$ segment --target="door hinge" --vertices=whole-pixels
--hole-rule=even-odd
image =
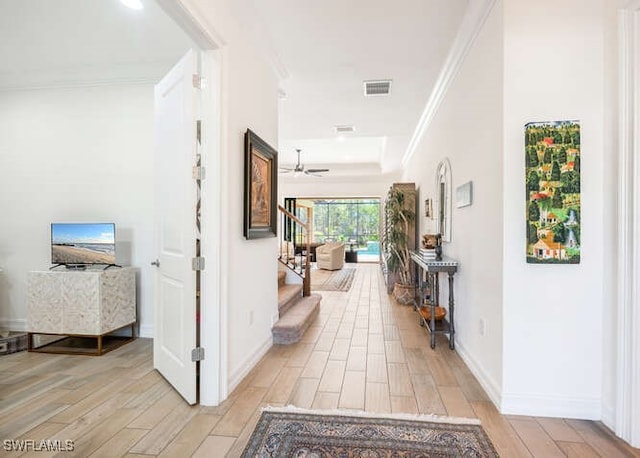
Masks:
[[[192,362],[204,361],[205,357],[205,349],[202,347],[197,347],[193,349],[192,348],[191,357]]]
[[[201,145],[201,136],[202,122],[201,120],[197,120],[196,123],[196,138],[198,145]]]
[[[206,177],[206,170],[204,166],[194,166],[193,169],[193,179],[196,180],[204,180]]]
[[[196,271],[200,271],[204,270],[205,266],[205,258],[200,256],[192,258],[192,270]]]
[[[193,87],[197,89],[202,89],[204,84],[204,78],[203,78],[198,74],[193,74],[192,77]]]

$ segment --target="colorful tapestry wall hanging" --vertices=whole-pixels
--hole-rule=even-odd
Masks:
[[[580,260],[580,226],[581,215],[580,192],[580,121],[555,121],[553,122],[533,122],[525,125],[526,215],[526,253],[527,263],[548,264],[578,264]]]

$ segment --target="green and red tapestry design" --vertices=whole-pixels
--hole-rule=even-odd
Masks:
[[[527,199],[526,218],[526,257],[528,263],[549,264],[578,264],[580,260],[581,235],[580,230],[581,211],[580,196],[580,121],[529,122],[525,127],[526,194]]]

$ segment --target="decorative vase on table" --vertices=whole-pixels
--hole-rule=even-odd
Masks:
[[[435,251],[436,256],[435,259],[437,261],[441,261],[442,259],[442,247],[440,246],[436,246]]]
[[[437,234],[436,239],[435,253],[436,255],[436,261],[441,261],[442,259],[442,239],[440,234]]]

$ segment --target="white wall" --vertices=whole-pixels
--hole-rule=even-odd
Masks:
[[[473,181],[473,206],[452,210],[452,242],[444,245],[444,253],[461,260],[460,272],[456,277],[458,341],[460,352],[498,406],[505,413],[601,419],[603,409],[611,411],[615,392],[610,360],[616,357],[612,323],[616,313],[607,306],[613,304],[615,273],[615,185],[615,156],[616,58],[615,5],[602,0],[526,2],[522,0],[498,1],[402,178],[420,184],[420,200],[434,196],[435,166],[446,156],[451,161],[453,188],[467,181]],[[580,119],[582,127],[582,260],[580,265],[527,265],[525,258],[524,137],[524,124],[530,121]],[[479,318],[486,319],[486,336],[479,336]],[[434,227],[433,221],[422,218],[422,233]]]
[[[152,325],[152,275],[148,263],[152,259],[153,189],[152,163],[153,159],[153,87],[140,85],[0,92],[0,234],[0,264],[5,270],[0,276],[0,324],[15,329],[26,329],[26,277],[28,271],[50,268],[50,222],[115,222],[117,231],[117,262],[139,267],[138,282],[138,318],[143,335]]]
[[[228,372],[228,390],[232,390],[272,345],[271,329],[272,321],[277,315],[277,238],[246,240],[243,235],[244,163],[244,133],[249,128],[277,150],[277,79],[270,66],[256,49],[248,31],[237,18],[233,3],[227,0],[182,0],[183,5],[219,39],[222,71],[221,91],[222,95],[221,131],[222,177],[224,219],[222,240],[223,304],[226,322],[227,344],[226,364]]]
[[[603,13],[606,0],[543,0],[536,2],[512,0],[504,3],[504,264],[504,370],[502,412],[535,415],[597,419],[601,417],[604,292],[607,277],[603,274],[612,267],[611,256],[604,254],[603,243],[609,225],[603,217],[612,190],[604,188],[605,169],[610,159],[605,151]],[[531,121],[568,120],[580,119],[582,137],[581,176],[582,240],[581,263],[577,265],[537,265],[525,263],[525,204],[523,136],[524,124]]]
[[[228,264],[229,369],[231,386],[235,385],[249,368],[247,362],[256,360],[264,350],[266,345],[271,346],[271,326],[277,316],[277,280],[275,260],[277,255],[277,238],[246,240],[243,235],[244,163],[244,132],[249,128],[273,147],[277,149],[277,82],[270,70],[261,62],[246,58],[246,54],[233,55],[230,51],[227,58],[228,84],[228,132],[226,153],[228,158],[226,171],[228,181],[227,194],[228,215]]]
[[[502,380],[502,251],[503,231],[500,223],[503,217],[501,204],[503,163],[501,144],[503,119],[502,110],[502,22],[501,7],[495,6],[448,92],[411,161],[407,164],[403,180],[416,182],[419,187],[420,201],[420,234],[436,231],[434,220],[424,218],[424,200],[428,198],[436,199],[436,167],[441,160],[448,158],[450,162],[453,194],[451,242],[443,245],[444,255],[459,260],[459,269],[455,276],[456,330],[456,348],[494,401],[498,403]],[[455,207],[455,187],[469,181],[473,181],[473,202],[471,206],[460,208]],[[480,335],[480,319],[486,322],[485,336]],[[447,287],[440,299],[446,301]]]

